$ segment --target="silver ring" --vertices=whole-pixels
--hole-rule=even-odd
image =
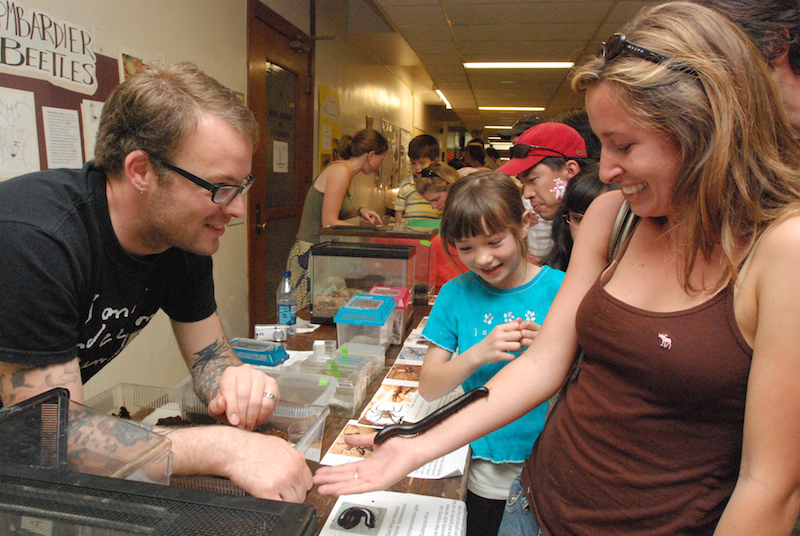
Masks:
[[[265,397],[269,398],[275,402],[277,402],[275,395],[268,391],[263,393],[263,397]]]
[[[354,474],[354,478],[356,479],[360,478],[358,476],[357,470]]]

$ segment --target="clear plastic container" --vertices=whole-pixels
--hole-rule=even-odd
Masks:
[[[304,373],[334,376],[337,381],[337,387],[330,403],[331,412],[337,415],[351,417],[356,417],[360,408],[365,400],[367,387],[369,383],[369,372],[367,366],[346,365],[333,361],[312,361],[300,361],[292,365],[290,370]]]
[[[404,288],[375,286],[368,293],[373,294],[391,296],[395,299],[396,304],[396,308],[392,318],[392,326],[391,345],[401,345],[404,337],[405,332],[409,329],[412,320],[414,303],[411,294]]]
[[[392,339],[393,320],[392,315],[395,310],[395,300],[390,296],[363,294],[356,294],[339,310],[334,319],[337,329],[337,338],[338,346],[341,347],[348,342],[361,344],[389,346]]]
[[[361,344],[348,342],[335,351],[334,360],[342,364],[355,364],[366,363],[370,372],[370,380],[375,379],[384,370],[386,350],[384,346],[378,345]]]
[[[83,405],[70,400],[66,389],[55,389],[4,409],[0,414],[0,458],[5,463],[66,470],[73,472],[167,485],[172,471],[172,452],[167,438],[135,423],[117,418],[110,424],[108,414],[96,410],[89,404]],[[91,434],[91,440],[79,440],[90,436],[86,434]]]
[[[99,394],[86,402],[87,406],[105,414],[118,413],[123,406],[127,409],[133,421],[154,425],[162,418],[178,417],[196,425],[219,425],[218,421],[208,416],[207,407],[190,389],[170,389],[130,384],[119,384],[111,389]],[[294,384],[309,386],[314,379],[302,374],[299,380],[296,375],[289,375],[283,379],[287,388],[281,387],[281,400],[269,422],[256,427],[256,431],[270,432],[275,429],[288,435],[290,426],[301,421],[307,425],[308,437],[299,438],[294,446],[309,459],[319,460],[319,451],[312,450],[314,445],[320,446],[326,416],[330,413],[326,403],[331,400],[336,389],[337,383],[335,378],[326,379],[327,384],[320,389],[308,390],[293,390],[287,386]],[[325,403],[319,405],[310,404],[318,400]]]

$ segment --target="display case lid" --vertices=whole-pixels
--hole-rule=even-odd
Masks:
[[[411,293],[408,288],[402,287],[373,286],[370,290],[368,294],[391,296],[395,299],[397,309],[406,309],[410,302],[411,298]]]
[[[335,323],[362,325],[383,326],[396,307],[395,299],[391,296],[387,296],[374,294],[354,294],[340,309],[334,318]]]
[[[415,255],[416,249],[412,246],[363,243],[337,242],[325,242],[313,245],[310,249],[311,256],[334,256],[353,257],[376,258],[386,258],[409,259]]]
[[[338,236],[361,237],[404,238],[429,240],[438,235],[439,231],[437,227],[401,225],[385,224],[387,225],[369,226],[334,225],[320,229],[319,236]]]
[[[229,340],[232,347],[242,362],[255,365],[270,366],[276,366],[288,360],[289,356],[285,348],[281,345],[274,342],[245,338],[234,338]]]

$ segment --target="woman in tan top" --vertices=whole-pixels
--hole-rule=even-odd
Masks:
[[[286,268],[291,271],[291,282],[296,291],[298,308],[308,306],[310,302],[310,283],[308,270],[309,250],[312,245],[319,243],[319,229],[334,225],[352,225],[345,220],[358,216],[370,223],[382,223],[381,217],[374,211],[365,207],[352,207],[349,187],[354,177],[359,173],[370,175],[378,171],[388,150],[388,142],[380,133],[372,129],[364,129],[351,136],[344,136],[339,145],[341,159],[333,161],[322,170],[308,189],[296,242],[289,254]]]

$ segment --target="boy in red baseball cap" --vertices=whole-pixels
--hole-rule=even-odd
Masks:
[[[529,200],[534,211],[544,220],[551,221],[554,217],[564,194],[567,181],[578,173],[588,162],[585,141],[576,130],[562,123],[546,122],[534,126],[524,132],[510,150],[511,160],[495,171],[515,176],[523,184],[523,197]]]

